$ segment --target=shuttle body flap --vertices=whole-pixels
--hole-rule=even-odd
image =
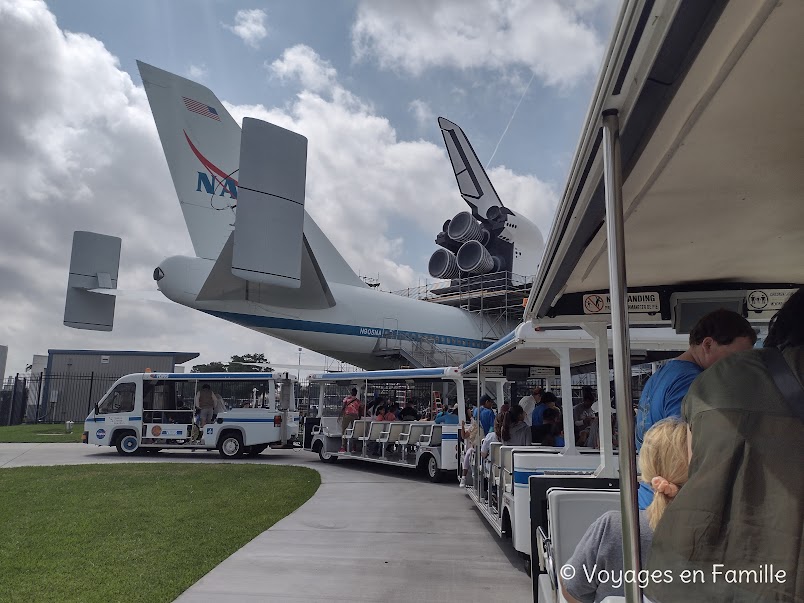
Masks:
[[[231,270],[233,275],[246,280],[295,289],[301,286],[307,141],[303,136],[261,120],[246,117],[243,121],[240,154],[239,190],[234,234]]]
[[[117,288],[121,243],[121,238],[84,231],[75,231],[73,237],[72,249],[63,323],[68,327],[91,330],[111,331],[113,327],[115,307],[115,296],[90,291],[94,289],[108,289],[113,290]]]

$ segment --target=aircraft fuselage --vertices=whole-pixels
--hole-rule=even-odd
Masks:
[[[277,306],[248,299],[235,299],[200,301],[196,298],[214,265],[213,261],[195,257],[173,256],[163,261],[159,267],[162,275],[157,285],[166,297],[177,303],[366,369],[392,368],[395,363],[389,358],[376,355],[378,350],[402,346],[412,347],[416,341],[426,346],[432,342],[438,347],[433,357],[437,364],[455,364],[476,354],[493,342],[491,338],[483,338],[481,317],[461,309],[361,287],[336,283],[328,284],[336,304],[330,308],[310,309]]]

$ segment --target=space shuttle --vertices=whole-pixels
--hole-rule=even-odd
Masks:
[[[305,209],[307,138],[259,119],[245,118],[241,128],[210,89],[199,84],[138,61],[139,68],[195,255],[166,257],[154,270],[153,277],[160,293],[168,300],[366,369],[397,368],[401,365],[457,365],[481,351],[516,325],[490,324],[479,314],[456,307],[374,290],[359,278]],[[544,244],[537,227],[503,206],[463,132],[448,120],[439,119],[460,190],[471,210],[449,219],[435,241],[442,247],[430,258],[430,273],[440,279],[527,267],[522,274],[534,274]],[[64,324],[72,328],[112,331],[116,297],[128,294],[117,287],[121,239],[84,231],[74,233]]]
[[[438,121],[461,195],[471,210],[459,213],[445,222],[435,241],[440,247],[430,258],[428,269],[431,276],[438,279],[454,279],[460,276],[505,272],[526,276],[534,274],[544,247],[542,235],[537,226],[523,216],[504,206],[462,129],[442,116]]]

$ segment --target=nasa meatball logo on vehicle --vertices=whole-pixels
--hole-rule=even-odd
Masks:
[[[162,432],[162,428],[158,425],[154,425],[151,430],[151,434],[155,437],[161,436]]]
[[[96,433],[96,437],[99,439],[104,439],[106,435],[106,433],[104,429],[98,429]]]

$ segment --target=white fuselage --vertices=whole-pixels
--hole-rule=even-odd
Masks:
[[[159,290],[172,301],[366,369],[391,368],[394,363],[389,359],[376,354],[376,350],[404,346],[410,347],[416,341],[433,342],[438,348],[433,357],[438,365],[452,365],[466,360],[492,343],[492,338],[483,339],[482,322],[479,316],[461,309],[374,290],[369,288],[330,282],[329,287],[336,304],[332,308],[310,309],[274,306],[245,299],[198,301],[197,296],[214,265],[213,261],[195,257],[173,256],[159,264],[164,276],[158,283]]]

